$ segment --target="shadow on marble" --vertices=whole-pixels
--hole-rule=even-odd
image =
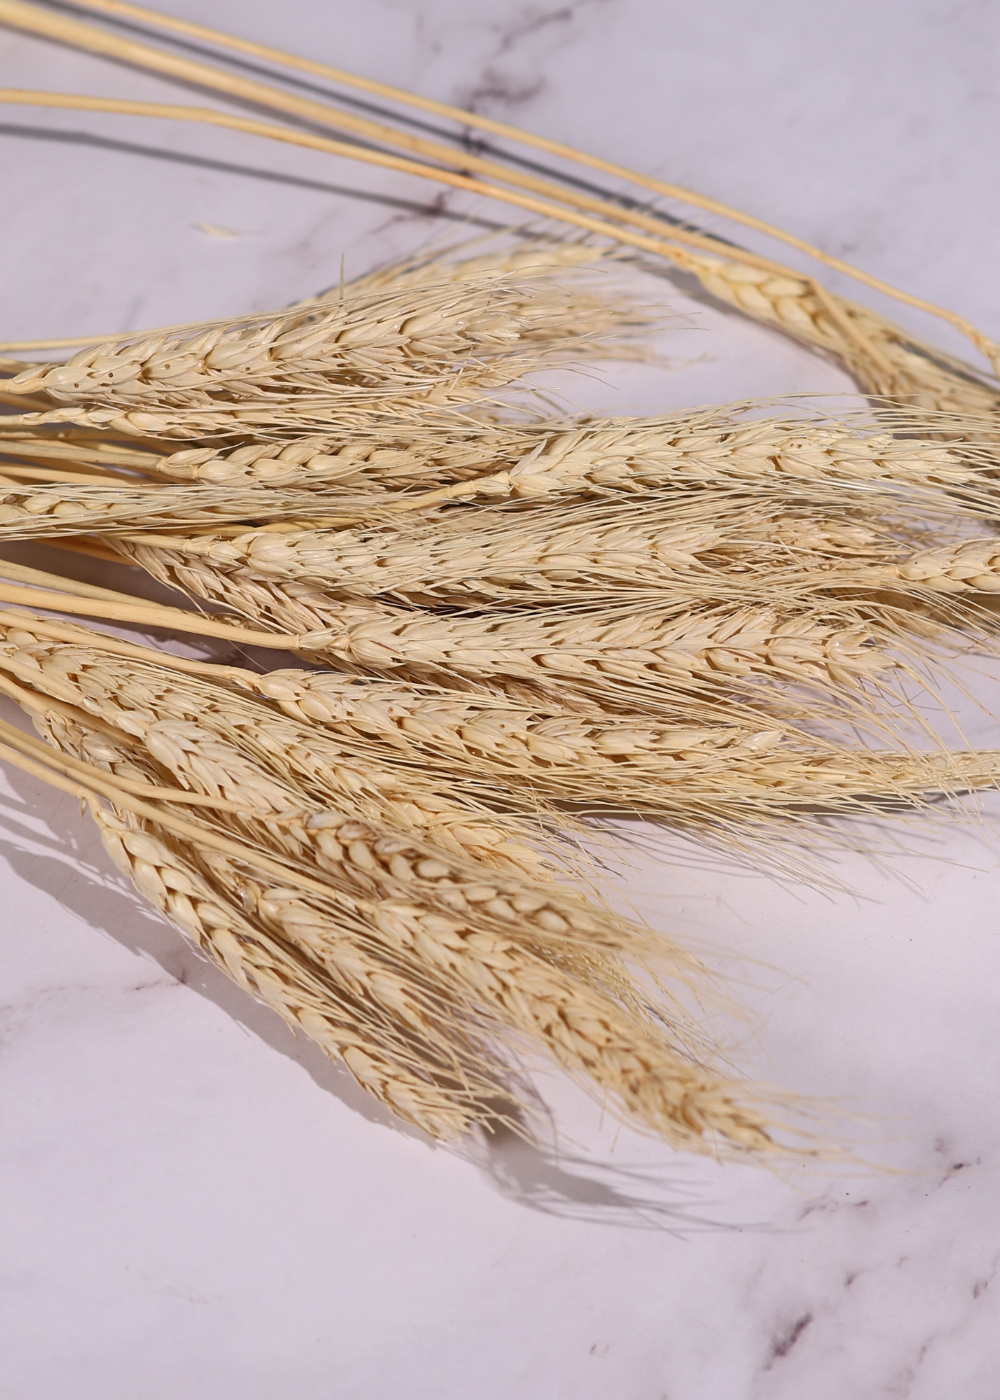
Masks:
[[[60,887],[60,902],[86,924],[108,936],[139,958],[154,962],[171,977],[211,1001],[249,1033],[261,1039],[273,1049],[300,1064],[324,1092],[330,1092],[370,1121],[409,1136],[420,1137],[363,1091],[343,1067],[330,1060],[306,1037],[298,1037],[266,1006],[252,1000],[145,902],[105,856],[96,831],[72,801],[53,803],[44,814],[49,835],[33,830],[27,838],[22,818],[34,815],[29,779],[15,770],[7,770],[8,785],[24,800],[18,805],[7,796],[0,799],[0,859],[22,880],[45,892]],[[76,877],[67,882],[61,877],[69,866]]]
[[[543,1214],[590,1224],[668,1234],[680,1239],[706,1234],[771,1233],[777,1228],[766,1221],[750,1222],[723,1219],[721,1200],[715,1200],[703,1160],[661,1147],[662,1164],[615,1162],[599,1155],[567,1151],[556,1139],[540,1146],[526,1141],[507,1128],[487,1138],[481,1134],[470,1139],[457,1154],[478,1167],[502,1195]],[[713,1205],[720,1207],[717,1216],[711,1213]]]
[[[488,231],[506,231],[507,225],[501,220],[492,220],[447,207],[438,196],[432,195],[426,202],[406,199],[350,186],[340,185],[281,170],[216,159],[178,150],[103,136],[90,132],[0,122],[0,138],[4,137],[76,147],[84,147],[180,165],[202,170],[312,191],[383,207],[408,216],[448,221]]]

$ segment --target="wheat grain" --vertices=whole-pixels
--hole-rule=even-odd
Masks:
[[[990,594],[1000,592],[1000,541],[994,536],[938,546],[920,551],[896,566],[873,572],[874,582],[884,587],[899,587],[912,591],[946,594],[976,592]]]

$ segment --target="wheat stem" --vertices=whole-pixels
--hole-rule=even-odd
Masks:
[[[252,630],[220,622],[196,613],[154,604],[112,602],[101,598],[77,597],[70,593],[19,587],[15,585],[0,585],[0,602],[67,613],[164,628],[187,633],[236,641],[245,646],[265,647],[270,649],[305,651],[321,649],[326,643],[326,637],[312,638],[306,635],[282,634]]]

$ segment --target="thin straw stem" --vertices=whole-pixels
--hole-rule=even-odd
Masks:
[[[243,78],[210,65],[172,55],[154,47],[123,39],[94,27],[57,16],[17,0],[0,0],[0,22],[70,44],[82,49],[157,72],[180,81],[216,91],[222,96],[277,111],[292,119],[345,131],[361,141],[380,143],[466,170],[475,170],[495,180],[603,214],[657,232],[663,229],[664,220],[510,169],[467,152],[455,153],[451,148],[339,110],[326,103],[300,98],[272,85]],[[730,246],[711,236],[672,226],[671,233],[681,241],[718,251],[735,252]],[[740,252],[739,257],[779,272],[780,265]]]
[[[284,651],[321,649],[326,643],[325,635],[321,641],[307,634],[303,636],[245,629],[216,621],[201,614],[161,605],[78,597],[66,592],[59,592],[0,584],[0,602],[79,615],[104,618],[117,622],[160,627],[203,636],[221,638],[249,646],[263,647]]]
[[[109,654],[164,666],[185,674],[208,677],[214,680],[230,681],[250,689],[254,688],[254,673],[244,668],[202,661],[134,643],[103,633],[98,633],[101,649]],[[95,634],[83,627],[23,613],[0,611],[0,627],[26,627],[35,635],[73,644],[93,644]]]
[[[492,179],[628,223],[656,232],[663,232],[663,219],[513,170],[465,151],[457,153],[449,147],[337,109],[326,103],[300,98],[272,85],[239,77],[215,66],[172,55],[154,47],[120,38],[95,27],[59,17],[18,0],[0,0],[0,22],[72,44],[88,51],[162,73],[177,80],[213,90],[229,98],[268,108],[294,119],[346,131],[358,139],[388,145],[461,170],[473,170]],[[733,255],[733,248],[719,239],[680,227],[671,227],[671,235],[683,242]],[[780,265],[739,250],[739,258],[776,272],[783,271]]]
[[[155,471],[164,454],[156,452],[144,452],[93,442],[50,441],[36,436],[19,436],[5,431],[6,426],[0,417],[0,456],[48,460],[64,460],[88,466],[119,468],[136,471]]]
[[[567,223],[589,232],[636,248],[664,256],[683,268],[690,266],[684,253],[661,237],[642,235],[529,195],[499,188],[486,182],[384,152],[206,108],[90,97],[14,89],[0,89],[0,103],[95,111],[208,124],[297,145],[441,183],[471,193],[505,202],[532,214]],[[0,350],[44,348],[96,343],[104,339],[122,339],[120,334],[3,343]],[[739,259],[779,275],[785,271],[780,265],[754,255],[739,253]],[[721,246],[712,238],[684,234],[685,242],[717,252]],[[0,0],[0,21],[4,20],[6,8],[17,0]],[[614,207],[605,207],[605,213],[615,218]]]
[[[67,593],[78,597],[102,600],[113,603],[122,603],[134,605],[137,601],[134,596],[51,573],[4,559],[0,559],[0,577],[19,583]],[[115,562],[123,562],[119,556]]]

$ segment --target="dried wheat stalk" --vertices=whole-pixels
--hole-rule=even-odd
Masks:
[[[133,536],[140,546],[153,551],[168,571],[200,559],[253,580],[302,581],[344,598],[380,598],[409,605],[471,607],[493,603],[562,606],[609,603],[629,597],[692,607],[728,594],[734,606],[763,601],[786,606],[829,592],[841,597],[881,582],[929,539],[939,541],[947,533],[929,522],[879,518],[870,510],[844,509],[838,521],[812,509],[780,512],[769,502],[715,500],[700,493],[686,498],[676,493],[664,499],[633,504],[626,517],[616,503],[579,509],[569,515],[560,509],[456,511],[445,517],[378,528],[273,531],[258,529],[235,536]]]
[[[542,276],[536,285],[501,275],[483,275],[435,285],[419,281],[397,290],[392,282],[368,292],[237,322],[193,327],[184,333],[107,343],[80,351],[64,365],[36,365],[4,381],[7,395],[23,394],[71,406],[23,416],[16,427],[66,423],[140,436],[240,438],[251,432],[315,431],[350,416],[407,415],[468,405],[520,380],[540,366],[567,362],[637,327],[644,319],[632,307],[580,287],[564,288]]]
[[[159,495],[140,485],[109,476],[105,484],[66,477],[58,484],[7,490],[0,501],[0,537],[17,538],[41,532],[102,531],[115,528],[168,530],[173,517],[182,528],[240,521],[293,521],[320,515],[341,523],[432,514],[448,504],[511,500],[538,504],[561,496],[616,500],[623,489],[641,504],[703,492],[780,511],[783,503],[826,510],[911,508],[996,519],[998,498],[990,474],[990,451],[969,441],[934,442],[936,436],[982,437],[986,424],[953,416],[882,411],[879,421],[902,436],[871,432],[869,423],[856,417],[841,422],[776,419],[744,420],[749,404],[652,420],[632,420],[575,426],[542,423],[524,427],[438,423],[365,425],[347,437],[305,436],[286,443],[253,442],[236,449],[192,448],[161,457],[104,451],[103,456],[139,462],[178,483]],[[96,451],[0,434],[0,453],[23,458],[41,452],[81,453],[81,461],[94,461]],[[706,499],[705,514],[710,517],[718,507]]]
[[[530,804],[542,799],[580,804],[595,812],[607,808],[658,816],[679,827],[697,830],[714,821],[765,825],[773,817],[807,804],[831,811],[859,811],[885,800],[919,803],[929,796],[993,786],[1000,774],[996,753],[888,753],[810,741],[781,729],[744,725],[684,726],[647,716],[610,714],[597,708],[575,714],[506,696],[462,695],[371,678],[358,679],[327,672],[276,670],[247,681],[291,715],[319,724],[381,759],[425,772],[435,769],[444,775],[474,774],[470,787],[481,781],[503,783],[508,801],[520,790]]]

